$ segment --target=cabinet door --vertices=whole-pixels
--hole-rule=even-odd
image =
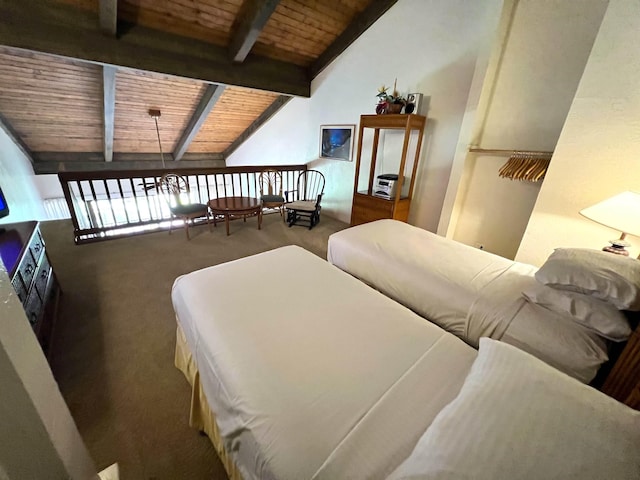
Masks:
[[[12,284],[17,295],[24,307],[26,305],[27,295],[27,289],[26,289],[19,273],[16,273],[12,280]]]
[[[351,225],[356,225],[382,219],[393,218],[394,206],[394,202],[392,201],[372,196],[355,193],[353,199]]]
[[[32,280],[36,272],[36,261],[32,255],[30,250],[26,250],[20,265],[19,270],[19,274],[21,277],[26,289],[29,290],[31,285]]]
[[[29,322],[34,329],[36,328],[40,318],[42,310],[42,301],[36,290],[37,289],[31,289],[27,301],[25,308],[25,312],[29,321]]]
[[[31,241],[30,247],[29,247],[34,259],[38,261],[42,252],[44,248],[44,244],[37,230]]]
[[[47,256],[43,255],[38,272],[36,275],[35,287],[39,294],[42,299],[45,299],[46,288],[48,279],[50,274],[50,267]]]

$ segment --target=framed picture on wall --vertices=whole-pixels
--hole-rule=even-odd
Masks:
[[[355,128],[355,124],[349,124],[345,125],[321,125],[320,138],[319,158],[323,158],[347,161],[352,161],[353,153],[353,143]]]

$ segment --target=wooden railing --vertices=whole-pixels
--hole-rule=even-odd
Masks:
[[[62,172],[58,174],[71,215],[74,228],[74,239],[78,244],[143,233],[160,229],[169,229],[172,219],[168,204],[163,197],[159,184],[160,179],[165,173],[174,172],[183,176],[188,180],[190,188],[190,202],[206,203],[211,199],[228,196],[260,197],[258,176],[266,168],[281,171],[284,190],[294,190],[299,174],[306,169],[306,165],[277,166],[171,169],[115,171],[75,172]]]

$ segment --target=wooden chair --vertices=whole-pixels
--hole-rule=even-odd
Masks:
[[[262,208],[278,209],[284,221],[284,211],[285,199],[283,195],[283,188],[282,175],[279,171],[271,169],[266,169],[259,174],[259,185],[261,198]]]
[[[173,173],[169,173],[162,176],[159,184],[161,192],[168,204],[172,216],[172,220],[169,232],[171,235],[173,223],[173,217],[177,217],[183,221],[187,238],[190,241],[189,228],[189,222],[197,218],[206,217],[210,232],[211,230],[210,219],[208,206],[204,204],[190,202],[189,197],[190,189],[188,181],[185,177]]]
[[[287,221],[290,227],[297,224],[300,221],[308,222],[309,231],[318,223],[320,218],[321,202],[322,196],[324,192],[325,179],[322,173],[316,170],[306,170],[300,174],[297,184],[297,189],[292,191],[285,192],[286,201],[285,208],[287,212]],[[291,194],[292,201],[289,200]]]

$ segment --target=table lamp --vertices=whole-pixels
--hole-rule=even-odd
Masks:
[[[603,225],[614,229],[620,231],[621,235],[619,239],[609,241],[611,245],[603,248],[604,251],[628,256],[629,252],[624,248],[631,245],[625,240],[627,234],[636,236],[640,236],[640,194],[634,192],[626,191],[604,200],[584,209],[579,212],[583,216]]]

